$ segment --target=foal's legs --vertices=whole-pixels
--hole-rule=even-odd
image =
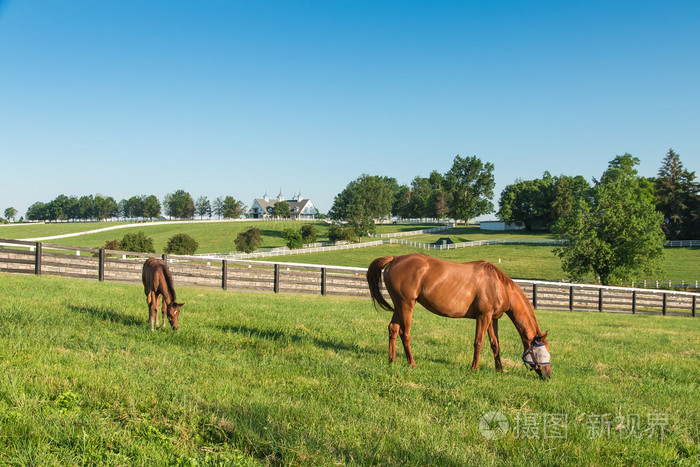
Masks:
[[[167,319],[166,321],[167,311],[167,306],[165,298],[165,296],[163,296],[162,305],[162,327],[164,328],[166,327]]]
[[[156,327],[159,325],[157,324],[158,318],[157,314],[158,304],[158,298],[155,292],[149,292],[146,296],[149,309],[149,321],[151,325],[151,330],[154,331],[154,322]]]
[[[498,320],[493,318],[491,325],[488,329],[488,333],[492,351],[494,356],[495,364],[496,371],[501,371],[503,370],[500,357],[500,350],[498,338]]]
[[[479,315],[476,320],[476,325],[474,347],[474,351],[472,365],[472,370],[477,370],[478,368],[479,359],[483,344],[486,332],[491,327],[492,319],[491,315]]]

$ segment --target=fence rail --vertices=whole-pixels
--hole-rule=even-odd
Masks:
[[[365,277],[366,268],[312,265],[308,264],[203,258],[191,256],[159,255],[101,249],[80,248],[13,240],[0,240],[4,246],[0,246],[0,272],[24,274],[45,274],[105,281],[137,283],[141,281],[142,263],[149,257],[162,257],[169,261],[174,280],[179,284],[237,290],[370,297]],[[699,293],[536,281],[516,280],[536,308],[578,311],[593,311],[627,313],[648,313],[690,316],[695,317]]]
[[[522,239],[499,239],[485,240],[447,244],[431,244],[412,241],[408,240],[392,238],[388,241],[392,244],[398,244],[432,250],[445,250],[489,245],[506,244],[513,244],[517,245],[521,244],[530,245],[561,245],[565,243],[565,240],[544,240]]]
[[[370,234],[371,237],[378,238],[391,238],[420,235],[448,230],[454,228],[454,224],[448,224],[448,225],[437,227],[431,228],[412,231],[396,232],[391,233],[375,234]]]

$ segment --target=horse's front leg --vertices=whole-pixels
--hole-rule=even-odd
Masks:
[[[498,319],[493,319],[488,329],[488,333],[492,351],[494,356],[495,364],[496,371],[503,371],[500,356],[500,347],[498,339]]]
[[[162,326],[165,330],[166,327],[167,319],[166,320],[167,314],[167,306],[166,301],[164,296],[163,295],[162,306]]]
[[[486,332],[491,326],[491,316],[483,315],[479,315],[476,321],[476,325],[474,347],[474,351],[472,365],[473,371],[478,369],[479,360]]]
[[[154,331],[154,322],[157,327],[157,309],[158,307],[157,302],[157,298],[154,292],[149,292],[146,297],[149,310],[149,322],[151,326],[151,331]]]

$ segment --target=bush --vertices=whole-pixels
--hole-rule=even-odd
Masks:
[[[238,234],[235,240],[235,243],[237,250],[246,253],[250,253],[254,251],[263,244],[263,240],[261,230],[255,227],[251,228]]]
[[[293,249],[297,249],[302,247],[304,243],[302,238],[302,234],[295,229],[291,228],[285,230],[283,234],[285,239],[286,239],[288,248]]]
[[[345,241],[351,243],[357,241],[357,235],[354,228],[351,226],[343,226],[335,224],[330,226],[328,236],[329,234],[329,240],[335,243],[339,241]]]
[[[175,235],[169,239],[164,250],[164,253],[180,255],[193,255],[199,246],[197,241],[192,237],[183,233]]]
[[[124,251],[154,253],[155,251],[153,244],[153,240],[151,237],[147,237],[144,232],[140,231],[136,233],[126,233],[119,244],[119,248]]]
[[[316,229],[313,224],[307,224],[302,226],[300,231],[304,244],[311,244],[316,242],[317,238]]]

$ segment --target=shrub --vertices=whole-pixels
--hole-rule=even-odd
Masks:
[[[199,245],[197,241],[192,237],[183,233],[175,235],[169,239],[164,250],[164,253],[180,255],[191,255],[195,253]]]
[[[238,234],[235,240],[235,243],[237,250],[246,253],[250,253],[254,251],[263,244],[263,240],[261,230],[255,227],[251,228]]]
[[[286,239],[288,248],[293,249],[297,249],[302,247],[304,242],[303,241],[301,233],[295,229],[291,228],[285,230],[283,234],[285,239]]]
[[[329,234],[329,240],[333,242],[344,241],[351,243],[357,241],[357,235],[354,228],[351,226],[343,226],[335,224],[330,226],[328,236]]]
[[[153,244],[153,240],[151,237],[147,237],[144,232],[140,231],[136,233],[126,233],[119,244],[119,248],[124,251],[154,253],[155,251]]]
[[[316,242],[317,238],[316,229],[313,224],[307,224],[302,226],[300,231],[303,241],[303,243],[307,244],[311,244]]]

